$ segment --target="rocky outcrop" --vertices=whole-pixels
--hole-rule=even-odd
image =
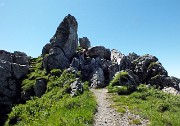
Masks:
[[[165,87],[172,87],[179,91],[180,89],[180,79],[179,79],[175,77],[168,77],[164,75],[159,75],[152,77],[148,82],[148,84],[154,85],[158,88],[163,89]]]
[[[91,48],[87,51],[87,55],[92,58],[100,57],[106,59],[110,60],[111,53],[110,50],[105,48],[106,47],[100,46],[96,46]]]
[[[76,81],[74,81],[74,82],[70,84],[71,90],[71,95],[72,97],[76,96],[80,93],[83,93],[83,85],[77,77]]]
[[[17,97],[20,89],[19,83],[20,85],[20,80],[24,77],[25,77],[28,72],[29,64],[29,57],[24,53],[20,52],[16,52],[12,53],[2,50],[0,50],[0,95],[0,104],[5,104],[10,105],[15,102],[15,99],[13,98]]]
[[[82,47],[84,49],[88,50],[89,47],[90,49],[91,45],[91,44],[88,38],[86,37],[82,37],[84,38],[79,38],[80,47]]]
[[[146,55],[142,56],[137,59],[133,61],[133,68],[132,68],[135,74],[138,76],[141,83],[144,83],[151,79],[153,77],[157,75],[161,75],[168,76],[168,73],[167,72],[161,64],[156,57],[148,54],[149,55]]]
[[[2,124],[6,117],[5,115],[10,111],[12,104],[17,103],[20,98],[20,91],[21,89],[20,84],[23,77],[25,77],[28,72],[29,64],[29,58],[25,53],[19,52],[15,51],[17,52],[12,53],[2,50],[0,50],[0,107],[3,111],[4,112],[0,112],[0,125]]]
[[[101,68],[97,68],[97,69],[93,71],[91,81],[91,87],[94,88],[101,88],[105,86],[105,79],[103,70]]]
[[[36,83],[34,87],[35,96],[40,97],[46,92],[47,86],[47,79],[43,78],[40,78],[36,80]]]
[[[75,54],[77,49],[78,43],[78,37],[77,32],[78,24],[76,20],[73,16],[69,15],[64,18],[64,19],[60,24],[57,29],[55,35],[51,38],[50,43],[46,44],[43,48],[42,52],[43,60],[43,65],[44,67],[47,71],[58,68],[63,69],[68,68],[70,64],[72,58]]]

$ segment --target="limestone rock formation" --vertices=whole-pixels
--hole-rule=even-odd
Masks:
[[[167,72],[161,64],[156,57],[148,54],[149,55],[146,55],[142,56],[137,59],[133,61],[133,69],[134,73],[138,76],[141,83],[145,83],[146,82],[151,78],[157,75],[161,75],[168,76],[168,73]]]
[[[78,43],[78,37],[77,32],[78,24],[75,18],[69,14],[69,15],[65,17],[63,21],[61,22],[56,31],[55,35],[51,38],[50,43],[47,44],[43,47],[42,54],[44,58],[43,63],[44,68],[49,71],[50,70],[57,68],[63,69],[68,67],[70,65],[70,61],[73,56],[74,56],[77,49]]]
[[[104,84],[105,80],[104,73],[102,69],[101,68],[97,68],[97,69],[93,71],[91,81],[91,87],[96,88],[101,88],[105,86],[105,82]]]
[[[107,49],[103,46],[96,46],[91,48],[87,51],[87,55],[92,58],[101,57],[105,59],[108,59],[109,61],[111,53],[109,49]]]
[[[72,84],[71,82],[70,88],[71,86],[71,96],[74,97],[72,96],[76,96],[79,94],[77,93],[82,93],[83,91],[83,85],[77,77],[76,82],[75,80]]]
[[[84,38],[79,38],[80,47],[82,47],[84,49],[88,50],[89,47],[90,49],[91,45],[91,44],[88,38],[86,37],[82,37]]]
[[[40,78],[36,80],[36,83],[34,87],[35,96],[40,97],[44,94],[47,88],[47,80],[43,78]]]
[[[21,79],[26,76],[27,73],[28,75],[29,63],[29,58],[25,53],[21,52],[17,52],[12,53],[2,50],[0,50],[0,107],[3,112],[0,112],[0,126],[2,123],[6,118],[6,113],[8,113],[10,111],[12,104],[17,103],[20,98],[20,94],[21,86],[20,88]]]
[[[24,53],[20,52],[16,52],[12,53],[2,50],[0,50],[0,95],[0,104],[5,104],[10,105],[15,101],[14,98],[17,97],[18,93],[20,89],[19,85],[20,83],[20,79],[21,79],[26,76],[27,72],[28,74],[29,64],[29,57]]]

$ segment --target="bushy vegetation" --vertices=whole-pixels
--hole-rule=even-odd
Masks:
[[[118,93],[120,95],[126,94],[130,94],[132,91],[132,85],[127,84],[125,85],[121,85],[120,87],[119,83],[123,84],[122,83],[122,80],[125,79],[127,79],[128,73],[129,72],[119,72],[119,74],[118,72],[110,83],[108,87],[106,88],[108,88],[108,92],[111,93]]]
[[[149,125],[152,126],[180,126],[180,121],[178,121],[180,116],[180,96],[176,96],[169,94],[163,92],[159,90],[152,87],[148,87],[145,85],[139,85],[136,91],[132,93],[129,95],[121,95],[113,94],[113,101],[115,102],[113,106],[118,110],[123,113],[126,109],[128,109],[133,113],[141,115],[141,117],[142,117],[149,120],[150,121]],[[138,120],[136,120],[131,122],[134,124],[138,123]]]
[[[96,101],[94,97],[90,91],[89,90],[88,86],[88,82],[84,82],[84,93],[79,95],[75,97],[71,97],[70,94],[71,91],[70,84],[76,80],[75,74],[69,73],[65,70],[62,72],[61,70],[57,69],[52,70],[48,73],[44,72],[46,71],[42,69],[42,58],[40,57],[36,59],[31,59],[31,66],[32,64],[31,71],[27,77],[22,83],[22,90],[24,91],[28,90],[34,86],[35,82],[35,80],[41,77],[46,78],[48,82],[47,85],[47,90],[45,94],[40,98],[33,96],[24,104],[15,105],[12,109],[11,113],[8,115],[9,117],[5,124],[6,125],[33,126],[46,126],[44,125],[51,126],[75,126],[92,125],[93,121],[93,117],[96,110]]]

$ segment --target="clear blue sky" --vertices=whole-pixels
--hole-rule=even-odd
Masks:
[[[115,48],[125,54],[132,52],[142,55],[145,54],[151,54],[157,56],[159,60],[168,71],[170,75],[180,77],[180,0],[0,0],[0,49],[11,51],[17,50],[25,52],[29,55],[35,57],[39,56],[43,47],[54,34],[57,27],[66,15],[70,13],[71,15],[75,16],[79,24],[78,33],[79,37],[83,37],[85,36],[89,38],[93,46],[98,45],[103,45],[106,47],[111,49]]]

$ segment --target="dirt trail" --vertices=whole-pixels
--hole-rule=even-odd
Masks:
[[[107,89],[91,89],[91,90],[94,94],[96,96],[98,105],[97,112],[95,115],[95,121],[94,126],[130,126],[129,123],[131,121],[130,118],[132,119],[133,118],[138,119],[141,118],[137,115],[132,114],[128,111],[122,116],[118,113],[117,113],[115,109],[111,107],[112,101],[110,101],[109,97],[110,97],[108,93],[107,94]],[[147,122],[147,120],[141,120],[142,124],[137,126],[145,126],[146,126]],[[136,126],[137,125],[130,125],[132,126]]]

